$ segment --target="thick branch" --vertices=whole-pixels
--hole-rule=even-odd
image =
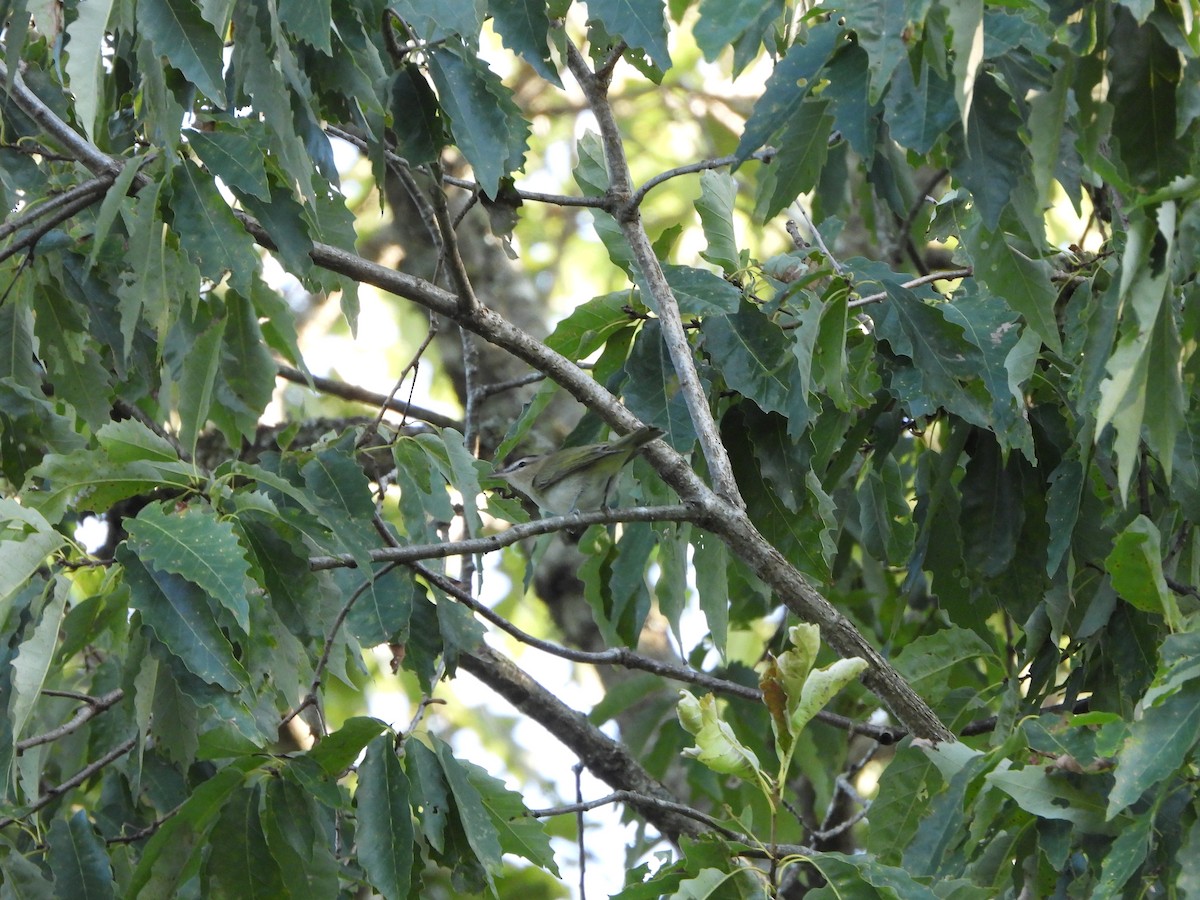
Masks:
[[[578,49],[568,41],[567,54],[569,67],[582,88],[599,125],[609,174],[610,195],[619,206],[614,213],[656,306],[664,340],[712,479],[716,493],[733,508],[741,510],[745,506],[737,487],[730,460],[724,446],[693,360],[692,351],[677,303],[641,220],[639,208],[634,202],[629,168],[619,130],[606,94],[606,83],[591,72]]]
[[[471,652],[459,655],[460,666],[470,672],[506,699],[521,712],[540,724],[578,756],[591,772],[615,789],[629,791],[674,805],[679,801],[633,758],[626,747],[606,735],[582,714],[568,706],[509,660],[484,645]],[[653,803],[630,799],[630,803],[645,820],[665,835],[675,838],[681,835],[697,836],[706,831],[694,819]]]

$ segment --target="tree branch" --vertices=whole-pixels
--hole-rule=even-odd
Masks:
[[[603,510],[540,519],[512,527],[498,534],[457,541],[378,548],[370,551],[371,562],[410,564],[425,560],[494,552],[528,538],[544,534],[598,524],[613,524],[627,522],[694,521],[697,511],[686,505],[671,505],[650,507],[633,507]],[[316,556],[309,559],[310,568],[315,571],[337,568],[354,568],[358,565],[349,553],[330,556]]]
[[[49,789],[19,816],[11,816],[0,819],[0,829],[27,818],[51,803],[58,797],[82,783],[112,762],[129,752],[137,743],[139,737],[135,736],[128,739],[100,758],[89,764],[67,780]]]
[[[659,439],[646,447],[645,455],[662,477],[694,510],[694,520],[721,538],[796,616],[820,626],[824,640],[843,657],[861,656],[870,667],[863,680],[914,735],[937,741],[953,741],[953,735],[918,695],[842,614],[838,611],[759,533],[738,503],[716,494],[701,480],[687,460]],[[463,314],[454,295],[422,279],[368,261],[349,251],[316,242],[309,254],[315,264],[419,304],[444,315],[546,374],[616,430],[626,434],[644,425],[606,389],[573,363],[484,305]],[[47,117],[58,124],[52,133],[87,166],[99,174],[121,164],[105,155],[55,117],[53,112],[17,78],[9,81],[11,99],[38,122]],[[737,495],[728,461],[702,395],[696,423],[710,423],[701,440],[711,471],[718,471],[712,463],[724,461],[724,474],[714,481]],[[238,211],[237,216],[255,240],[268,249],[278,249],[268,233],[253,218]],[[579,53],[568,44],[571,67],[587,82],[593,78]],[[652,291],[666,290],[664,308],[675,309],[665,278]],[[662,274],[647,244],[638,252]],[[691,363],[686,345],[675,349],[686,363]],[[601,129],[615,127],[609,110]],[[645,236],[641,228],[627,227],[628,234]],[[626,199],[629,195],[628,171],[623,182]],[[348,564],[334,558],[330,566]],[[7,72],[0,64],[0,79]],[[619,151],[621,138],[614,136]]]
[[[614,788],[633,792],[639,799],[628,801],[638,814],[662,833],[674,839],[682,835],[698,836],[704,831],[695,820],[666,804],[678,805],[676,798],[644,769],[624,745],[607,736],[582,714],[571,708],[509,660],[485,645],[459,655],[459,664],[511,703],[518,710],[543,727],[578,756],[591,772]]]
[[[717,495],[734,509],[743,509],[745,504],[738,490],[731,465],[694,364],[693,355],[676,301],[641,221],[639,209],[632,201],[633,196],[629,169],[621,136],[606,93],[604,81],[591,73],[579,50],[568,40],[567,45],[568,65],[580,85],[599,124],[610,180],[609,194],[619,206],[614,213],[657,308],[662,334],[699,440]]]
[[[76,699],[81,699],[85,705],[80,708],[71,719],[59,726],[45,733],[21,740],[16,743],[16,751],[18,755],[33,747],[52,742],[76,731],[91,719],[115,705],[123,699],[125,692],[121,689],[115,689],[107,694],[97,697],[84,696]]]
[[[289,365],[277,362],[277,377],[296,384],[310,387],[320,392],[346,400],[363,403],[374,407],[388,409],[425,422],[440,428],[451,428],[461,431],[463,426],[461,421],[434,411],[390,398],[386,395],[333,379],[314,375],[309,375]]]

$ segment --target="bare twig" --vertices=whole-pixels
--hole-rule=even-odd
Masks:
[[[113,182],[114,176],[106,173],[72,187],[41,203],[36,204],[23,210],[21,214],[7,220],[0,225],[0,241],[5,239],[36,221],[40,218],[72,205],[77,199],[89,198],[88,206],[106,192]]]
[[[964,267],[964,268],[930,273],[903,283],[901,287],[910,288],[917,287],[937,281],[971,277],[973,273],[973,267]],[[859,298],[848,302],[848,308],[853,309],[879,302],[886,300],[888,296],[886,291]]]
[[[347,400],[358,402],[404,414],[407,417],[420,420],[440,428],[452,428],[460,431],[463,426],[461,421],[434,411],[395,400],[386,395],[329,378],[313,375],[306,375],[298,369],[282,363],[277,363],[277,376],[295,384],[311,387],[318,391]]]
[[[369,554],[373,563],[382,562],[408,564],[428,559],[494,552],[528,538],[548,533],[598,524],[612,524],[626,522],[693,521],[697,514],[693,508],[683,505],[636,507],[604,510],[540,519],[512,527],[499,534],[463,540],[372,549]],[[349,553],[332,556],[316,556],[309,559],[310,568],[315,571],[339,568],[356,568],[357,562]]]
[[[76,731],[91,719],[115,705],[124,698],[124,690],[116,689],[100,697],[76,696],[70,698],[81,700],[85,703],[70,720],[45,733],[20,740],[16,744],[16,751],[18,755],[33,747],[52,742]],[[61,694],[51,691],[44,691],[41,693],[53,696],[61,696]]]
[[[731,166],[740,160],[735,154],[722,157],[707,159],[670,169],[650,178],[634,191],[629,202],[634,205],[640,205],[650,190],[669,180],[684,175]],[[749,158],[769,163],[778,152],[775,148],[767,147],[753,153]]]

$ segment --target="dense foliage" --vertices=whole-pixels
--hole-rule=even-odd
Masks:
[[[637,823],[621,896],[1200,896],[1200,826],[1195,749],[1200,736],[1200,411],[1194,397],[1200,333],[1200,31],[1195,0],[853,0],[813,6],[777,0],[393,0],[5,0],[0,122],[0,660],[0,895],[11,896],[451,896],[469,892],[561,894],[570,834],[611,868],[618,853],[588,842],[586,803],[528,813],[545,787],[505,718],[440,705],[465,669],[550,733],[596,775]],[[666,432],[624,473],[609,509],[538,521],[490,473],[562,412],[564,394],[586,410],[566,441],[583,444],[648,423]],[[308,369],[310,313],[331,296],[352,332],[372,291],[386,292],[408,326],[386,399]],[[525,643],[603,670],[607,694],[586,719],[512,661]],[[582,650],[533,637],[556,633],[515,601],[533,583],[560,616],[567,602],[584,603],[592,638]],[[529,333],[544,297],[495,288],[490,274],[523,266],[571,307],[544,342]],[[405,403],[420,360],[452,375],[464,412],[454,420]],[[515,587],[494,610],[477,598],[484,555],[501,554]],[[487,353],[502,353],[543,378],[523,396],[498,380]],[[397,683],[412,696],[403,721],[369,714],[372,692]],[[379,205],[428,243],[391,253]],[[582,585],[539,580],[556,552],[572,554]],[[340,399],[333,408],[275,387],[281,375]],[[468,757],[483,745],[508,761],[510,779]],[[78,527],[99,517],[107,536],[89,546]],[[437,322],[470,336],[430,346]],[[671,640],[641,654],[656,621]],[[520,415],[490,405],[526,396]],[[338,155],[362,154],[353,176]]]

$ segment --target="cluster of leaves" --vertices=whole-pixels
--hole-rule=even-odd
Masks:
[[[752,556],[716,522],[637,523],[587,534],[582,576],[602,636],[633,647],[654,604],[680,632],[690,558],[710,636],[689,655],[693,665],[783,651],[761,687],[768,703],[684,701],[680,725],[656,726],[674,699],[643,696],[649,674],[610,694],[593,719],[642,701],[646,726],[621,737],[654,778],[684,766],[690,803],[726,823],[658,871],[632,868],[625,898],[774,889],[744,872],[740,854],[795,854],[816,895],[1117,895],[1139,886],[1200,891],[1200,815],[1193,774],[1200,728],[1198,415],[1194,396],[1199,300],[1200,32],[1191,2],[847,2],[801,14],[778,0],[648,2],[593,0],[583,17],[569,2],[369,0],[217,2],[117,0],[40,6],[6,3],[0,192],[13,215],[0,256],[0,697],[0,865],[25,893],[76,895],[201,893],[330,895],[364,882],[387,897],[419,895],[444,866],[458,891],[496,890],[506,852],[557,875],[546,834],[513,793],[431,733],[397,735],[372,717],[325,722],[324,695],[365,685],[364,649],[388,642],[425,696],[475,652],[483,631],[430,561],[421,573],[383,561],[398,548],[427,561],[456,515],[477,535],[485,472],[458,432],[387,436],[400,502],[382,514],[361,463],[360,431],[201,466],[196,449],[207,432],[252,444],[280,359],[304,368],[291,308],[263,278],[263,247],[311,292],[337,292],[353,325],[358,281],[373,280],[450,316],[454,296],[360,260],[326,125],[359,139],[380,183],[395,166],[435,165],[451,145],[463,155],[488,202],[513,196],[532,132],[512,92],[479,55],[483,20],[553,90],[581,35],[604,85],[618,64],[672,90],[671,31],[713,62],[731,49],[735,74],[767,52],[776,64],[740,135],[728,135],[732,171],[702,165],[694,211],[654,243],[671,296],[663,296],[632,237],[637,215],[614,190],[614,135],[582,137],[574,175],[608,255],[630,287],[580,304],[545,344],[571,361],[595,356],[590,376],[702,471],[708,470],[666,327],[666,301],[691,324],[689,353],[753,524],[789,564],[812,580],[952,728],[983,719],[990,741],[901,746],[884,771],[857,856],[813,852],[812,835],[832,830],[782,811],[801,775],[818,808],[835,805],[849,749],[811,715],[854,677],[857,661],[815,671],[815,632],[793,632],[796,649],[734,654],[776,609]],[[815,242],[760,260],[735,235],[741,223],[773,220],[806,194]],[[1066,202],[1087,216],[1095,245],[1055,246],[1045,211]],[[91,513],[108,514],[115,552],[96,561],[74,539],[74,527]],[[670,503],[672,494],[638,462],[621,498]],[[680,231],[698,226],[706,246],[699,259],[671,260]],[[555,389],[549,384],[514,425],[502,454],[527,432]],[[300,716],[321,739],[308,750],[289,745],[286,723]],[[841,257],[855,228],[892,251]],[[875,701],[851,686],[835,702],[862,717]],[[479,335],[511,348],[507,332],[462,312]],[[747,687],[756,676],[732,660],[718,674]],[[519,521],[516,505],[491,499],[492,515]],[[594,437],[601,420],[587,416],[575,439]],[[693,732],[699,762],[678,760]]]

